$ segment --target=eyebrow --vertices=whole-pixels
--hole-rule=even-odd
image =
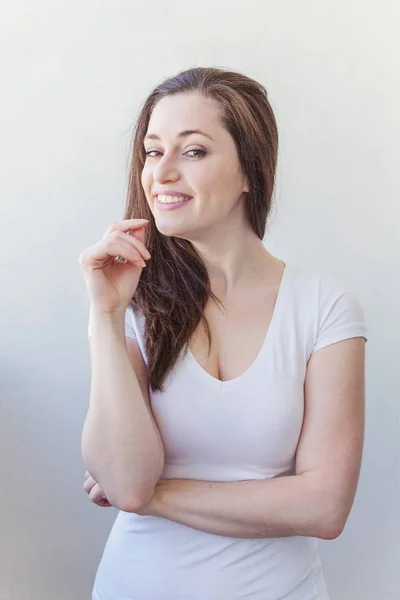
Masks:
[[[192,129],[190,130],[185,130],[179,133],[177,137],[182,138],[180,137],[185,137],[195,133],[200,134],[208,138],[213,141],[216,141],[210,135],[206,133],[199,129]],[[155,134],[147,134],[144,139],[144,141],[147,139],[160,140],[160,137]]]

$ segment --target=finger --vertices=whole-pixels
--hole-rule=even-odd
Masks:
[[[126,231],[139,229],[145,227],[150,222],[146,219],[125,219],[127,220],[117,221],[113,222],[106,231],[104,235],[107,236],[112,232],[116,230]]]
[[[85,491],[88,495],[96,483],[96,481],[91,478],[88,478],[85,482],[83,486],[84,491]]]
[[[93,477],[89,476],[84,483],[83,487],[85,491],[89,494],[97,482],[95,481]]]
[[[97,502],[95,503],[102,507],[112,507],[113,505],[105,498],[103,499],[101,499]]]
[[[94,497],[93,501],[97,504],[102,507],[111,507],[113,506],[107,499],[104,494],[103,490],[99,486],[95,496]],[[91,480],[87,487],[88,487],[88,493],[90,493],[97,482],[93,478],[87,470],[84,475],[89,479],[90,478]],[[94,492],[91,493],[94,494]],[[92,484],[93,481],[93,486]]]
[[[113,240],[118,243],[123,241],[133,246],[141,255],[143,259],[147,259],[151,258],[151,255],[142,241],[133,236],[129,235],[129,233],[123,232],[119,230],[115,230],[109,234],[108,238]]]
[[[113,259],[122,256],[134,266],[139,267],[145,266],[144,261],[139,252],[124,238],[111,234],[111,235],[101,240],[95,245],[88,248],[80,255],[79,262],[83,265],[89,265],[90,269],[94,270],[98,268],[102,269],[106,265],[111,263]]]
[[[131,245],[123,240],[118,240],[120,241],[114,243],[110,243],[107,248],[107,252],[109,256],[113,256],[115,258],[120,262],[128,262],[132,264],[137,267],[146,267],[146,263],[138,251]]]
[[[94,487],[90,490],[89,497],[91,501],[96,503],[100,501],[105,499],[105,495],[102,489],[98,483],[96,483]]]
[[[129,235],[129,233],[120,232],[124,239],[133,246],[139,251],[143,258],[147,259],[151,258],[151,254],[150,253],[144,244],[144,243],[135,237]]]

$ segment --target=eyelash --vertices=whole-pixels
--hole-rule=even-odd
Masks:
[[[199,155],[190,157],[191,158],[198,158],[202,157],[207,154],[207,152],[201,149],[196,148],[194,149],[189,150],[184,154],[187,154],[187,152],[199,152],[201,153],[199,157]],[[155,150],[150,150],[146,152],[145,151],[145,155],[150,158],[155,158],[155,156],[150,156],[150,153],[157,152],[159,153],[159,151]]]

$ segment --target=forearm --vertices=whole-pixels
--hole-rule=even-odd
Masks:
[[[164,459],[162,443],[159,432],[141,391],[140,386],[127,351],[124,328],[124,315],[109,315],[97,314],[91,311],[91,380],[90,403],[82,435],[82,456],[86,467],[103,489],[111,504],[123,510],[143,504],[150,499],[162,471]]]
[[[202,531],[224,536],[242,538],[261,538],[295,536],[308,536],[330,539],[338,535],[335,517],[326,500],[311,479],[301,475],[295,475],[268,479],[225,483],[178,479],[161,481],[150,504],[148,513],[174,521]]]

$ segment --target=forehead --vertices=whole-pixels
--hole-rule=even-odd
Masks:
[[[174,136],[183,130],[201,129],[214,137],[219,131],[221,134],[224,129],[220,120],[220,109],[218,103],[211,98],[206,98],[199,93],[195,92],[187,92],[164,97],[157,104],[153,110],[149,121],[147,133],[162,136]]]

